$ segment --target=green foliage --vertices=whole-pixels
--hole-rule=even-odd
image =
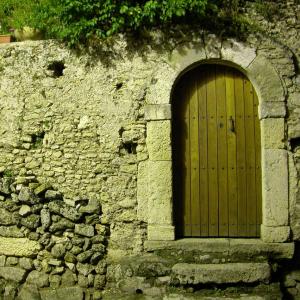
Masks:
[[[5,170],[3,173],[3,177],[11,177],[9,178],[13,177],[13,171],[9,170]]]
[[[247,30],[247,23],[239,12],[239,8],[244,0],[121,0],[0,0],[0,20],[1,26],[7,30],[11,27],[15,28],[19,28],[23,26],[30,26],[41,30],[45,32],[47,37],[58,38],[67,41],[70,45],[74,45],[78,43],[86,43],[89,39],[100,38],[106,38],[118,33],[131,32],[137,32],[153,28],[159,28],[163,30],[167,30],[175,24],[192,24],[202,28],[209,29],[232,35],[239,35],[244,34]]]
[[[280,11],[278,5],[278,3],[262,0],[256,0],[255,3],[256,11],[262,15],[265,19],[272,22],[275,16],[280,16]]]
[[[37,12],[38,1],[34,0],[0,0],[0,33],[4,34],[9,33],[11,29],[20,28],[32,22],[36,17],[35,13]]]

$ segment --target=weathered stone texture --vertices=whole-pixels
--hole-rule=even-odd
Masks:
[[[221,55],[222,59],[236,63],[238,65],[244,69],[248,67],[255,58],[256,56],[256,49],[243,44],[244,43],[238,43],[237,41],[233,40],[228,40],[223,43],[222,42]]]
[[[106,258],[116,260],[133,254],[145,259],[145,240],[159,241],[160,246],[165,245],[162,241],[175,239],[172,215],[171,102],[173,86],[187,69],[205,61],[215,63],[229,62],[249,76],[259,96],[259,115],[262,127],[263,167],[263,210],[262,245],[258,246],[229,242],[224,246],[220,240],[214,249],[217,257],[204,252],[213,246],[204,242],[199,256],[190,255],[183,258],[216,264],[202,269],[194,265],[195,278],[181,278],[182,282],[210,282],[206,274],[211,274],[213,281],[237,283],[238,273],[245,283],[268,279],[269,267],[265,265],[243,266],[224,269],[217,265],[224,259],[239,261],[241,253],[248,259],[269,255],[272,259],[291,258],[294,249],[290,243],[280,246],[274,244],[300,239],[300,195],[299,191],[300,155],[299,144],[300,128],[299,29],[296,3],[279,3],[284,13],[273,22],[266,22],[260,14],[253,14],[253,20],[262,25],[272,37],[251,34],[244,43],[198,30],[183,29],[171,34],[165,42],[159,33],[151,35],[153,44],[142,43],[135,47],[120,35],[110,46],[104,45],[95,50],[78,55],[56,41],[26,42],[0,46],[0,255],[1,274],[11,274],[16,271],[17,281],[24,282],[29,274],[19,296],[35,299],[77,299],[88,298],[92,289],[103,289],[106,283]],[[136,292],[136,282],[150,294],[157,295],[162,285],[172,282],[170,258],[180,259],[187,246],[199,251],[198,246],[190,244],[179,249],[170,247],[166,260],[167,265],[162,268],[152,264],[139,270],[126,266],[126,272],[120,267],[113,268],[122,288]],[[149,286],[146,275],[161,271],[158,286]],[[58,77],[48,67],[55,62],[63,64],[63,75]],[[7,285],[3,291],[13,299],[17,294],[17,282],[14,286]],[[299,286],[295,276],[286,285],[294,294]],[[253,3],[248,3],[245,9],[249,14]],[[30,288],[36,284],[43,289],[40,294],[36,288]],[[0,275],[9,280],[11,275]],[[60,289],[62,285],[71,289]],[[287,160],[289,151],[289,169]],[[71,288],[76,283],[78,288]]]
[[[162,121],[154,121],[148,122],[147,127],[147,146],[149,154],[149,159],[152,161],[171,161],[171,122],[167,120]]]
[[[267,61],[265,57],[261,56],[257,56],[249,66],[246,70],[252,74],[253,78],[250,78],[256,89],[259,98],[267,102],[283,102],[285,99],[285,94],[283,86],[279,76],[274,67],[271,66]]]
[[[161,224],[172,225],[172,217],[170,213],[172,210],[172,202],[171,204],[172,196],[172,182],[168,181],[171,179],[171,161],[149,161],[149,169],[148,173],[149,191],[152,191],[149,193],[148,208],[148,214],[149,212],[148,222],[151,224]]]
[[[279,149],[264,149],[262,153],[262,187],[263,199],[269,199],[269,201],[263,201],[263,224],[267,226],[287,226],[289,217],[288,214],[288,168],[287,151]]]
[[[167,120],[171,119],[171,105],[169,104],[163,104],[159,105],[145,105],[144,111],[145,109],[145,118],[147,121],[158,120]]]
[[[262,225],[261,228],[261,235],[264,242],[271,243],[281,243],[286,242],[289,240],[290,236],[290,227],[288,226],[280,226],[276,227],[272,226],[266,226]]]
[[[42,300],[63,300],[70,299],[79,300],[83,300],[84,298],[83,290],[81,287],[77,286],[78,287],[67,287],[56,289],[47,289],[41,290],[40,294]]]
[[[24,280],[26,275],[26,271],[23,269],[15,267],[0,267],[0,277],[4,278],[4,279],[13,281],[20,282]]]
[[[262,147],[265,149],[283,149],[285,146],[284,142],[285,136],[285,122],[283,118],[269,118],[267,119],[263,119],[260,124],[261,124],[262,143]]]
[[[181,284],[199,284],[222,283],[225,281],[229,283],[236,283],[241,282],[245,283],[264,282],[268,282],[270,279],[271,271],[270,266],[266,263],[250,263],[212,264],[204,264],[200,265],[194,264],[179,263],[173,266],[172,270],[175,274],[175,278],[179,280]]]
[[[143,221],[147,222],[148,218],[148,166],[148,162],[140,162],[138,166],[138,170],[137,189],[137,200],[138,204],[137,211],[138,218]]]
[[[29,240],[30,239],[24,238],[12,238],[0,237],[0,254],[14,256],[23,257],[21,256],[30,257],[36,255],[41,248],[38,242]]]

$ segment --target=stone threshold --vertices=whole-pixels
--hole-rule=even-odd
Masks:
[[[156,252],[162,250],[175,250],[196,251],[208,254],[221,253],[230,253],[230,255],[247,254],[252,256],[261,255],[267,256],[274,259],[292,259],[294,254],[295,247],[293,242],[289,243],[266,243],[259,239],[213,238],[185,238],[172,241],[145,241],[144,245],[147,252]]]

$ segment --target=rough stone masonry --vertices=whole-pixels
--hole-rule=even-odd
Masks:
[[[299,190],[300,168],[300,69],[299,5],[296,0],[280,4],[280,14],[272,21],[267,21],[253,9],[253,3],[246,6],[246,13],[264,29],[261,33],[251,34],[245,42],[219,37],[201,30],[182,27],[175,30],[167,37],[154,30],[144,41],[133,41],[122,36],[116,37],[113,43],[107,42],[79,55],[55,40],[15,43],[0,46],[0,299],[124,299],[135,299],[135,293],[153,299],[201,299],[209,297],[217,284],[235,284],[240,294],[253,294],[260,299],[268,299],[268,294],[279,298],[281,293],[297,298],[300,294],[300,268],[297,263],[297,247],[300,236],[300,194]],[[166,177],[170,169],[170,133],[170,91],[177,78],[175,70],[184,56],[186,67],[198,60],[216,60],[237,61],[254,69],[257,56],[268,62],[260,79],[266,88],[261,90],[261,96],[269,99],[259,108],[265,147],[270,154],[279,153],[286,173],[286,217],[276,205],[265,208],[273,213],[276,220],[268,219],[265,227],[279,240],[252,244],[243,241],[191,242],[183,243],[158,241],[150,244],[148,236],[161,227],[161,235],[169,236],[169,229],[157,222],[158,218],[166,220],[165,210],[171,211],[171,207],[156,201],[160,194],[171,193]],[[278,75],[283,97],[278,99],[278,82],[272,81],[268,75],[270,69]],[[230,290],[221,288],[216,296],[232,296]],[[267,165],[266,169],[276,173],[276,158],[273,163]],[[243,54],[251,48],[245,61]],[[282,177],[269,178],[280,182]],[[151,180],[154,175],[160,182]],[[159,214],[153,215],[154,207]],[[273,194],[275,204],[278,196]],[[252,276],[246,275],[250,268]]]

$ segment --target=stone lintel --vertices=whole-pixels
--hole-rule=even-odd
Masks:
[[[27,238],[14,238],[0,237],[0,255],[12,256],[23,257],[33,257],[37,254],[40,249],[41,251],[41,246],[38,242],[30,240]]]
[[[156,120],[170,120],[171,118],[171,105],[169,104],[147,104],[149,105],[145,105],[144,109],[145,113],[145,118],[147,121]]]
[[[288,241],[290,237],[290,227],[288,226],[277,226],[279,227],[266,226],[262,225],[261,228],[261,237],[264,242],[269,243],[283,243]]]
[[[267,118],[269,119],[265,119],[261,120],[262,142],[262,148],[267,149],[284,149],[285,146],[283,140],[284,142],[285,136],[285,122],[283,118]]]
[[[171,123],[168,119],[164,121],[153,121],[147,122],[147,147],[149,154],[149,159],[153,161],[171,161]]]
[[[272,226],[276,227],[281,226],[288,226],[288,211],[289,207],[288,198],[288,158],[286,150],[276,149],[263,149],[262,154],[262,175],[263,217],[263,221],[262,223],[266,226]]]
[[[149,223],[147,232],[148,234],[148,240],[157,241],[163,241],[174,240],[175,238],[175,230],[174,226],[170,225],[169,225],[150,224]]]

